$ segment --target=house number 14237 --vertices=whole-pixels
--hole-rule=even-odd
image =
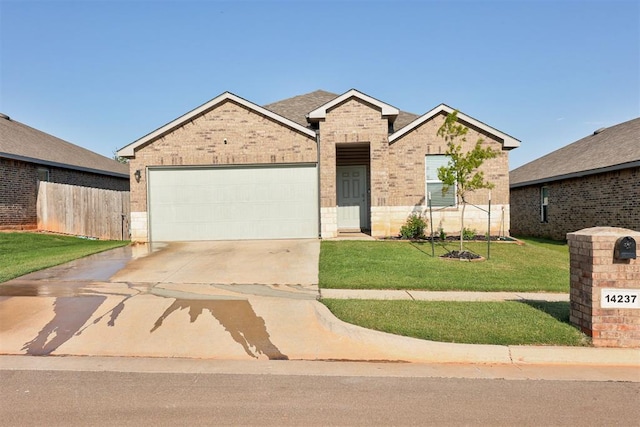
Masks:
[[[630,289],[608,289],[606,288],[601,290],[601,308],[636,308],[640,309],[640,290]]]

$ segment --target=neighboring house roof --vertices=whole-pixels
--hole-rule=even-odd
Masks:
[[[129,178],[129,166],[121,163],[48,134],[11,119],[5,115],[0,115],[0,157],[47,166],[57,167],[123,178]]]
[[[640,166],[640,117],[626,122],[596,131],[590,135],[511,171],[510,176],[510,187],[513,188],[594,174]]]
[[[395,132],[389,137],[389,142],[392,143],[406,134],[432,118],[438,114],[443,113],[449,114],[456,110],[444,104],[440,104],[440,105],[426,113],[418,117]],[[461,112],[458,112],[458,119],[496,136],[502,140],[503,149],[512,149],[520,146],[520,141],[496,129]]]
[[[237,96],[229,92],[224,93],[176,119],[122,148],[118,151],[118,155],[124,157],[133,157],[135,149],[148,143],[170,132],[221,104],[227,101],[233,101],[247,108],[281,123],[286,126],[315,138],[315,132],[307,128],[292,120]]]

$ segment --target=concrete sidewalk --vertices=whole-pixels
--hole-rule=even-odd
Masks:
[[[320,294],[322,298],[335,299],[362,299],[385,300],[409,300],[432,301],[534,301],[567,302],[571,300],[569,294],[563,293],[531,293],[509,292],[472,292],[450,291],[428,291],[406,290],[370,290],[364,289],[360,290],[350,289],[320,289]]]

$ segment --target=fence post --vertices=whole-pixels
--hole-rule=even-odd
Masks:
[[[487,253],[487,259],[490,259],[490,255],[491,235],[491,193],[489,190],[488,211],[488,227],[487,240],[488,244]]]
[[[435,257],[435,247],[434,243],[433,224],[432,210],[431,199],[431,192],[428,192],[428,203],[430,218],[431,239],[432,255],[432,257]]]

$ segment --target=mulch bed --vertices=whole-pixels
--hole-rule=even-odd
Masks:
[[[470,251],[459,251],[455,250],[447,253],[447,254],[440,256],[440,258],[445,259],[454,259],[464,261],[481,261],[485,259],[485,258],[477,254]]]

